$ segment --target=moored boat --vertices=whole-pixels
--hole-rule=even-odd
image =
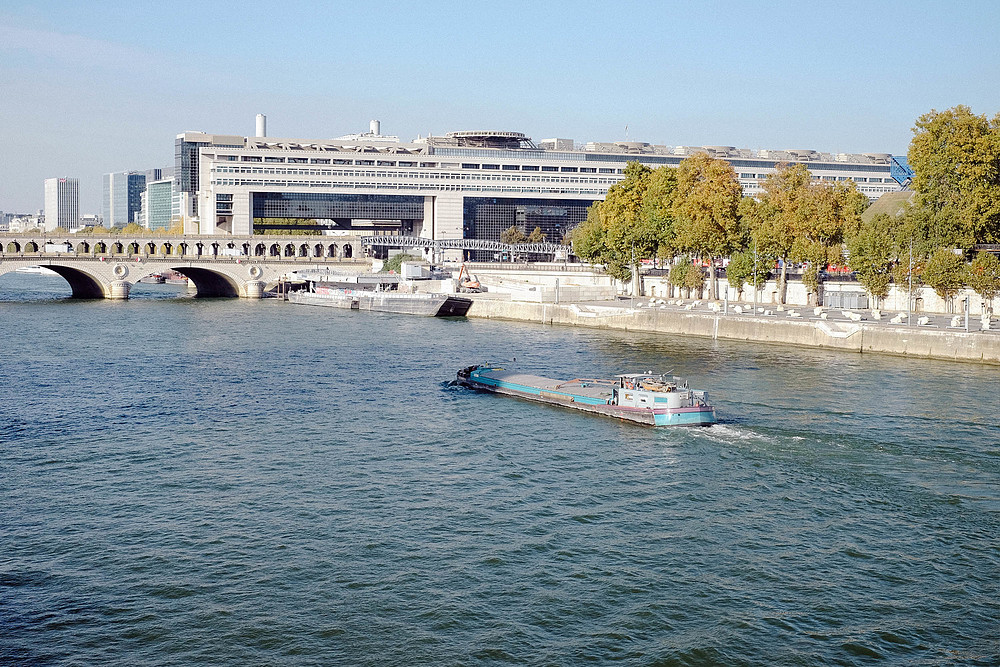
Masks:
[[[471,299],[447,294],[415,293],[402,293],[395,291],[381,291],[338,288],[316,285],[313,291],[293,291],[288,294],[288,301],[300,304],[425,316],[448,317],[465,316],[473,303]]]
[[[707,392],[691,390],[683,378],[650,373],[622,374],[612,380],[588,379],[557,380],[508,370],[489,364],[469,366],[458,371],[456,380],[459,385],[482,391],[503,394],[628,420],[654,426],[707,426],[717,422],[714,407],[709,403]]]

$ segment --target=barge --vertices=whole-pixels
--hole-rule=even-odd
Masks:
[[[356,310],[364,310],[424,316],[449,317],[465,316],[473,303],[472,299],[446,294],[418,293],[402,293],[394,291],[380,291],[357,289],[348,289],[316,285],[313,291],[294,291],[287,294],[288,301],[298,304],[333,307]]]
[[[534,401],[576,409],[654,426],[708,426],[716,423],[715,408],[709,403],[707,392],[691,390],[683,378],[650,373],[621,374],[614,379],[584,379],[560,380],[532,375],[504,369],[490,364],[468,366],[457,372],[457,384],[472,389],[518,397]]]

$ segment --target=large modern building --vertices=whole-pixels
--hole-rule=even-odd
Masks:
[[[102,211],[105,227],[122,227],[135,222],[141,207],[141,193],[145,190],[146,178],[145,172],[119,172],[104,174],[103,181],[103,206]]]
[[[761,193],[763,180],[782,163],[804,163],[817,181],[853,181],[871,200],[901,187],[890,175],[890,154],[827,154],[809,150],[753,151],[726,146],[671,147],[632,142],[578,144],[566,138],[534,142],[522,133],[494,131],[456,132],[404,142],[380,135],[378,123],[372,122],[371,132],[325,140],[254,137],[184,132],[175,141],[174,214],[183,216],[187,233],[241,234],[306,225],[326,234],[396,234],[438,239],[469,238],[497,240],[503,230],[516,225],[527,233],[539,226],[549,241],[559,241],[569,229],[585,219],[587,206],[604,198],[609,187],[622,178],[627,162],[638,161],[651,167],[676,166],[686,157],[702,151],[731,162],[748,197]],[[258,120],[258,134],[265,134]]]
[[[58,227],[68,230],[77,228],[79,221],[79,189],[78,178],[51,178],[44,180],[45,230],[50,231]]]
[[[154,181],[147,181],[146,188],[142,196],[141,225],[152,230],[164,230],[170,228],[172,214],[171,210],[172,202],[173,183],[172,179],[162,179]]]

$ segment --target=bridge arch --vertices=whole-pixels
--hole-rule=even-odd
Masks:
[[[284,257],[295,257],[295,248],[293,244],[287,243],[284,249]]]
[[[76,245],[76,253],[82,253],[86,254],[90,252],[90,245],[86,241],[82,241]]]
[[[107,253],[107,245],[102,241],[98,241],[94,246],[94,252],[102,254]]]
[[[100,280],[93,276],[79,269],[72,267],[57,265],[46,265],[46,268],[55,272],[61,276],[69,283],[72,293],[72,298],[93,299],[105,298],[106,294],[103,286]]]
[[[18,253],[22,250],[20,244],[15,241],[11,241],[11,242],[7,244],[7,253]]]
[[[269,251],[269,256],[274,257],[280,257],[281,255],[280,245],[276,243],[270,246]]]
[[[300,257],[309,257],[309,248],[307,244],[301,244],[298,249],[297,256]]]
[[[235,280],[224,273],[209,269],[187,266],[179,266],[171,269],[184,275],[194,283],[196,290],[196,297],[200,298],[223,297],[240,297],[239,287]]]
[[[124,254],[124,245],[119,241],[118,241],[111,245],[111,254],[118,255]]]
[[[330,244],[327,250],[327,256],[333,258],[338,257],[338,248],[337,244]]]
[[[349,244],[345,244],[343,250],[343,257],[348,259],[353,257],[353,247]]]
[[[24,252],[29,252],[33,253],[38,252],[38,245],[33,241],[28,241],[24,246]]]
[[[161,247],[161,253],[166,256],[172,254],[172,245],[168,242],[164,242]]]
[[[265,244],[259,242],[255,247],[253,252],[254,256],[261,257],[266,255],[267,250]]]

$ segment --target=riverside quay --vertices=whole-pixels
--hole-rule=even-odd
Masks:
[[[264,230],[281,233],[281,226],[308,227],[325,234],[394,234],[426,238],[499,240],[501,232],[513,225],[530,231],[538,226],[549,241],[559,241],[571,228],[585,219],[588,206],[604,198],[609,187],[623,178],[626,162],[637,161],[652,167],[676,166],[687,156],[702,152],[731,162],[748,197],[760,193],[763,181],[782,163],[805,163],[815,180],[852,181],[871,200],[900,189],[908,173],[904,159],[884,153],[832,154],[806,150],[747,150],[726,146],[670,147],[634,141],[578,144],[569,139],[547,139],[536,143],[522,133],[501,131],[464,131],[406,141],[380,134],[378,121],[372,121],[369,132],[325,140],[267,138],[265,122],[258,116],[256,137],[184,132],[175,141],[174,215],[183,217],[185,234],[247,235]]]

